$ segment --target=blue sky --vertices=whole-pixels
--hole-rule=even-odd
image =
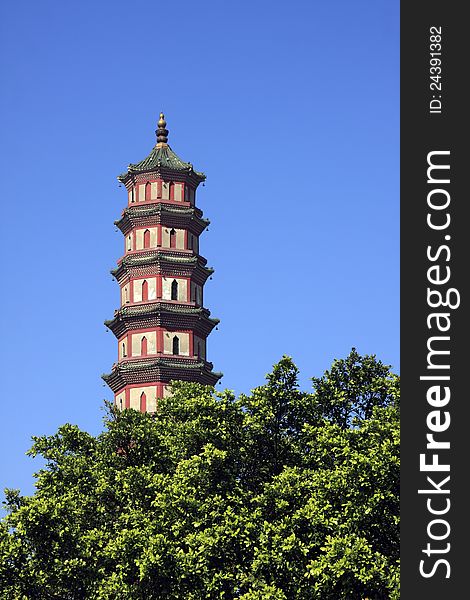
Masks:
[[[109,272],[123,251],[122,236],[113,226],[127,200],[115,177],[148,154],[155,142],[154,131],[160,110],[164,110],[170,132],[169,143],[179,156],[207,174],[206,186],[200,188],[197,202],[212,223],[201,239],[201,251],[216,272],[205,288],[205,303],[222,324],[209,337],[208,357],[224,375],[220,387],[246,392],[263,382],[264,376],[283,354],[291,355],[300,369],[302,389],[354,346],[362,353],[373,353],[399,371],[399,154],[399,5],[395,0],[355,1],[213,1],[162,3],[143,1],[26,2],[4,3],[0,9],[1,119],[3,278],[1,301],[3,415],[0,423],[1,487],[16,487],[29,494],[33,489],[32,474],[41,464],[25,456],[32,435],[53,434],[59,425],[69,421],[95,434],[101,429],[103,399],[113,397],[100,378],[117,358],[117,340],[102,325],[119,304],[118,289]]]

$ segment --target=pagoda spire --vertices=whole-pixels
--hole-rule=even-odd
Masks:
[[[165,147],[168,146],[168,138],[169,130],[166,129],[166,122],[163,111],[162,113],[161,111],[159,120],[157,124],[156,137],[157,135],[157,148]]]

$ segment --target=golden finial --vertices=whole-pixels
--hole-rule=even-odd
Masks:
[[[166,123],[163,112],[161,112],[159,120],[157,124],[157,128],[156,132],[157,138],[157,148],[167,146],[168,139],[168,135],[169,131],[166,128]]]

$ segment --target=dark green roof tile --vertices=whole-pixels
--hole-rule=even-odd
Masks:
[[[122,174],[117,178],[121,181],[126,180],[130,173],[138,173],[161,169],[189,174],[192,173],[203,182],[206,178],[204,173],[195,171],[191,163],[183,162],[168,145],[160,146],[156,144],[148,156],[138,163],[129,164],[127,173]]]

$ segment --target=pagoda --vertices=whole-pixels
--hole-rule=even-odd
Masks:
[[[117,178],[127,189],[128,203],[116,225],[124,236],[124,254],[111,272],[120,287],[121,306],[105,324],[116,336],[118,344],[118,359],[109,374],[102,376],[113,392],[118,409],[131,408],[145,412],[156,412],[159,399],[171,393],[170,381],[179,380],[215,385],[221,375],[212,371],[213,365],[206,359],[206,339],[218,322],[203,305],[204,285],[213,270],[207,267],[207,261],[199,253],[199,237],[209,224],[196,204],[196,190],[205,179],[205,175],[195,170],[191,163],[183,162],[168,145],[168,131],[163,113],[161,113],[156,132],[157,143],[146,158],[135,164],[130,164],[126,172]]]

